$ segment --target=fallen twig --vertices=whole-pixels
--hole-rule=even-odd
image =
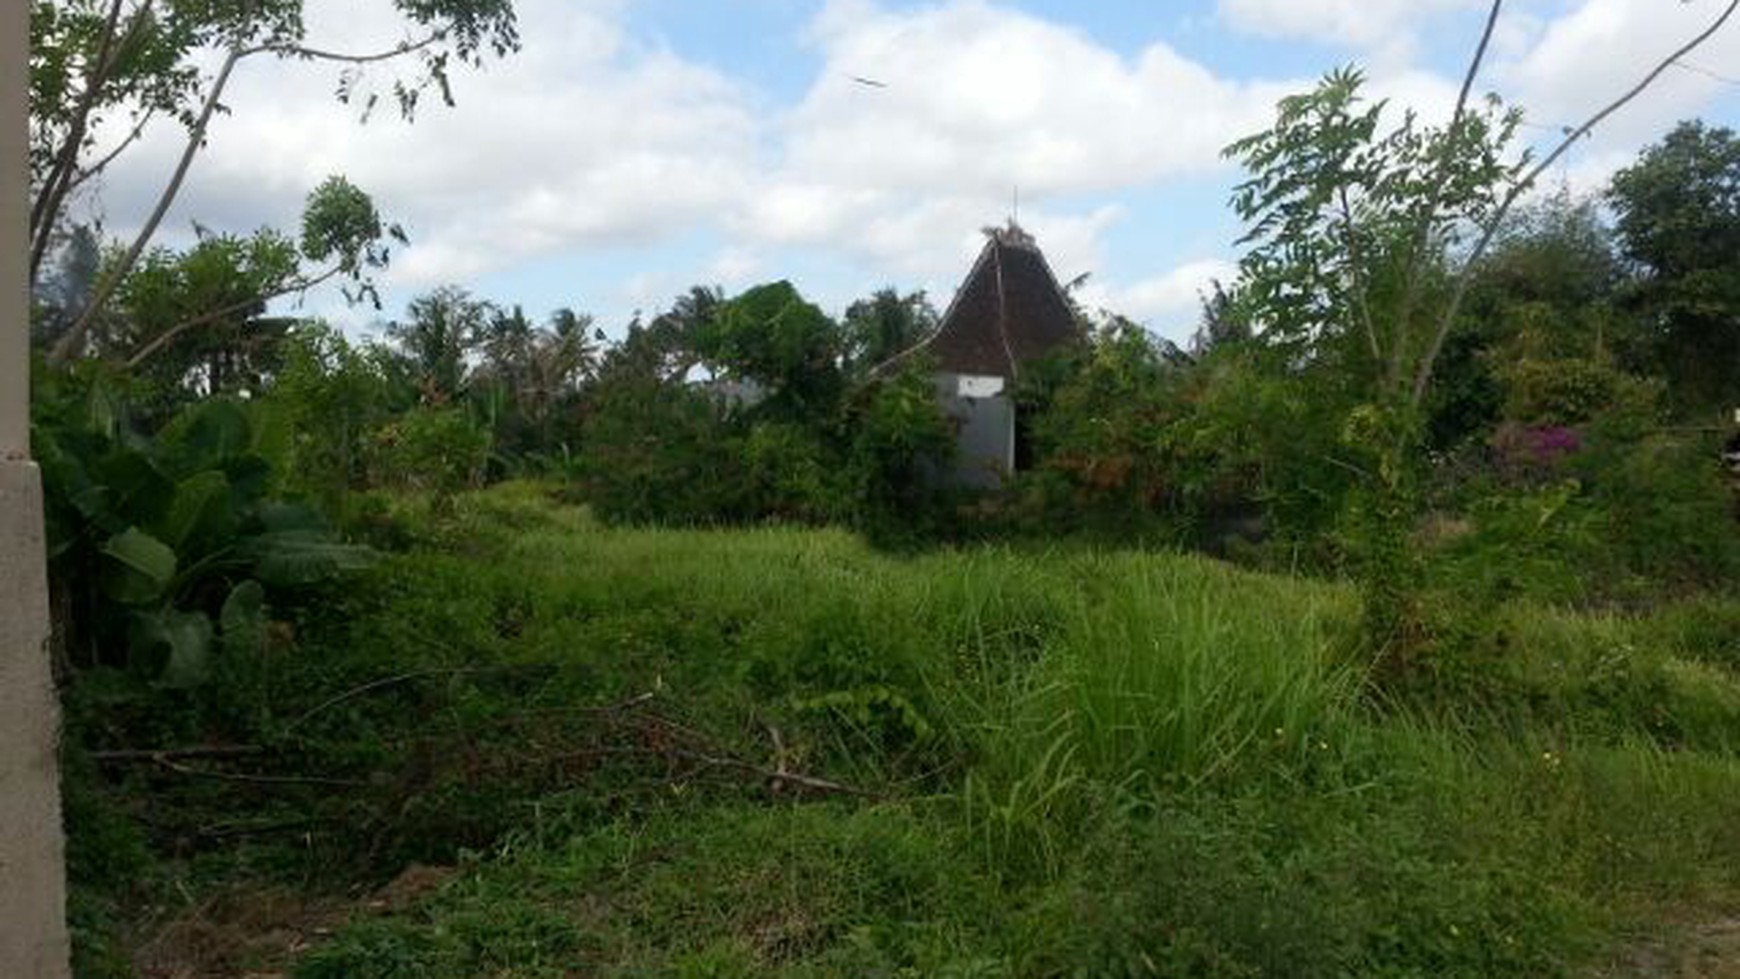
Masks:
[[[154,762],[160,759],[173,759],[253,756],[265,753],[267,748],[257,745],[207,745],[168,749],[124,749],[89,752],[89,758],[100,763]]]
[[[323,824],[328,821],[312,818],[299,818],[295,819],[255,823],[216,824],[197,828],[194,833],[201,839],[215,840],[268,834],[293,830],[303,830],[309,827]]]
[[[279,785],[315,785],[332,787],[355,788],[367,787],[369,783],[358,780],[308,776],[261,775],[226,772],[197,768],[181,764],[166,756],[160,755],[152,759],[158,766],[182,775],[256,784]]]
[[[770,786],[785,783],[822,794],[845,795],[864,798],[879,798],[877,793],[821,778],[787,771],[776,771],[754,763],[728,756],[718,756],[678,749],[669,749],[664,753],[669,756],[708,766],[733,769],[753,774],[768,782]]]
[[[285,728],[286,733],[294,730],[315,716],[331,708],[355,698],[382,688],[429,677],[462,675],[539,668],[546,668],[549,664],[512,664],[487,667],[464,667],[428,669],[408,672],[377,679],[346,690],[311,708],[291,721]]]

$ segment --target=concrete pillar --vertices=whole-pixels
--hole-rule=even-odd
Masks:
[[[23,0],[0,0],[0,977],[12,979],[62,979],[68,973],[68,949],[64,915],[65,891],[56,749],[58,711],[47,652],[48,614],[40,478],[29,456],[29,394],[27,240],[28,233],[27,112],[28,3]]]

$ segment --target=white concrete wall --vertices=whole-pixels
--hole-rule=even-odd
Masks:
[[[26,168],[28,4],[20,0],[0,0],[0,977],[7,979],[58,979],[67,975],[68,955],[64,916],[64,879],[56,753],[58,714],[46,646],[48,617],[39,473],[29,460],[28,427],[27,172]]]
[[[941,407],[956,425],[956,447],[952,478],[955,484],[977,489],[995,489],[1013,472],[1015,457],[1015,409],[1003,386],[987,383],[994,379],[940,372],[935,376]],[[983,396],[971,396],[975,393],[990,391],[994,386],[999,393]]]

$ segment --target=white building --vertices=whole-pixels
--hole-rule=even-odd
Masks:
[[[1011,221],[1006,227],[986,229],[988,242],[945,313],[937,333],[913,352],[925,352],[936,362],[938,393],[958,432],[953,478],[960,485],[990,489],[1028,462],[1025,429],[1011,394],[1024,366],[1048,355],[1080,337],[1069,301],[1032,237]]]

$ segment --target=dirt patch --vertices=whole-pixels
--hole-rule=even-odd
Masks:
[[[369,910],[386,913],[405,910],[431,894],[453,878],[456,872],[455,868],[412,864],[391,881],[376,891],[366,905]]]
[[[360,898],[340,896],[310,897],[282,887],[239,888],[219,893],[163,922],[134,945],[133,962],[140,979],[283,979],[300,955],[329,938],[342,925],[361,916],[401,911],[430,895],[454,876],[454,869],[413,864],[384,886]]]
[[[1671,937],[1646,941],[1631,946],[1608,968],[1595,974],[1596,979],[1740,979],[1740,918],[1728,918],[1677,929]]]

